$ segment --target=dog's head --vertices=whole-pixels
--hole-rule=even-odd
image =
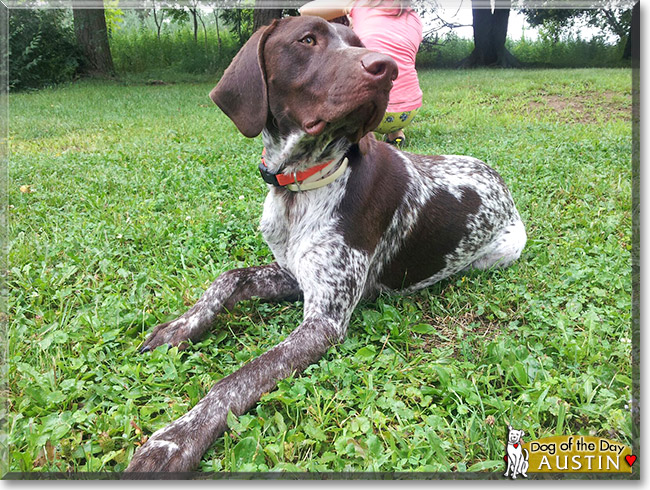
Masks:
[[[299,130],[312,137],[327,136],[329,140],[343,136],[354,143],[378,125],[386,109],[392,82],[397,77],[397,65],[390,57],[366,50],[352,30],[339,24],[331,24],[319,18],[306,16],[285,18],[255,32],[236,56],[210,95],[212,99],[247,137],[255,137],[265,128],[281,136],[286,136]]]
[[[508,425],[508,442],[513,444],[518,443],[520,442],[525,433],[523,430],[519,430],[513,429],[512,425]]]

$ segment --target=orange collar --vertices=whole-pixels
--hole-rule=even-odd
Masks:
[[[264,147],[261,158],[261,162],[258,168],[263,179],[266,182],[277,187],[285,187],[296,183],[298,186],[307,179],[320,171],[333,162],[333,160],[315,166],[303,171],[290,174],[276,174],[269,172],[265,160],[266,149]]]

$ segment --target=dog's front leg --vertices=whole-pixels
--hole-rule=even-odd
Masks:
[[[224,308],[231,309],[237,302],[255,297],[267,300],[294,300],[300,297],[301,291],[294,277],[287,271],[282,268],[276,263],[265,266],[230,270],[220,275],[210,286],[192,308],[175,320],[159,325],[152,332],[141,347],[141,351],[148,351],[162,344],[179,345],[181,349],[187,346],[186,341],[191,340],[195,341],[212,325],[216,317]]]
[[[323,356],[330,346],[341,341],[341,332],[345,330],[342,325],[325,318],[308,318],[282,342],[229,376],[220,380],[194,408],[168,426],[154,433],[144,445],[137,450],[126,471],[131,472],[182,472],[194,469],[207,449],[227,428],[226,418],[229,410],[238,415],[247,411],[260,399],[261,395],[273,389],[278,381],[296,372],[300,372]]]
[[[343,340],[352,311],[359,300],[364,287],[367,270],[367,255],[346,249],[336,250],[336,254],[326,247],[315,247],[317,251],[302,256],[301,285],[304,292],[304,321],[284,341],[217,383],[203,399],[191,410],[168,426],[154,433],[148,441],[137,450],[126,471],[133,472],[182,472],[194,469],[205,451],[227,428],[227,415],[230,410],[238,416],[251,408],[263,394],[273,389],[278,381],[294,373],[298,373],[321,358],[330,346]]]

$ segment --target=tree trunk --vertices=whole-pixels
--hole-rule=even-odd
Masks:
[[[255,8],[253,14],[253,32],[254,32],[261,27],[267,25],[271,23],[273,19],[278,19],[282,17],[282,9],[272,8]],[[256,7],[264,2],[257,0]]]
[[[207,34],[207,30],[200,14],[198,14],[198,18],[202,25],[204,33],[204,48],[206,53],[207,53],[208,47]]]
[[[157,29],[157,37],[158,41],[160,41],[160,37],[161,29],[163,23],[164,17],[164,11],[162,8],[160,11],[160,20],[158,20],[157,12],[156,7],[154,2],[152,11],[153,11],[154,22],[155,22]]]
[[[194,40],[196,44],[198,41],[198,27],[197,14],[197,10],[196,6],[195,8],[188,7],[192,16],[193,20],[193,28]]]
[[[640,4],[638,1],[633,7],[630,29],[624,50],[623,59],[632,59],[639,60],[639,46],[640,10]]]
[[[507,67],[520,66],[519,61],[506,49],[505,45],[510,9],[506,8],[495,8],[493,12],[490,8],[472,8],[473,17],[474,49],[470,55],[460,63],[461,67],[495,66],[500,67]],[[477,7],[477,2],[472,0],[473,7]]]
[[[245,41],[244,40],[242,34],[242,14],[241,9],[237,9],[236,26],[239,42],[239,47],[243,47]]]
[[[216,28],[218,44],[218,49],[219,53],[221,52],[221,48],[222,44],[220,36],[219,19],[219,10],[217,7],[213,12],[215,19]]]
[[[97,75],[107,75],[112,76],[115,72],[108,39],[108,35],[104,10],[103,8],[87,9],[73,8],[73,19],[74,29],[77,41],[88,63],[85,71],[90,74]]]

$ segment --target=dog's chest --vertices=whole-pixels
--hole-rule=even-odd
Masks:
[[[289,270],[297,276],[299,272],[301,258],[308,252],[316,247],[323,248],[334,248],[343,243],[338,229],[339,219],[338,208],[345,192],[346,174],[329,186],[301,193],[288,194],[286,190],[271,188],[266,198],[260,228],[263,236],[280,266]]]
[[[509,444],[507,448],[507,452],[509,456],[516,458],[518,458],[522,456],[522,447],[519,443],[517,447],[515,449],[514,445]]]

